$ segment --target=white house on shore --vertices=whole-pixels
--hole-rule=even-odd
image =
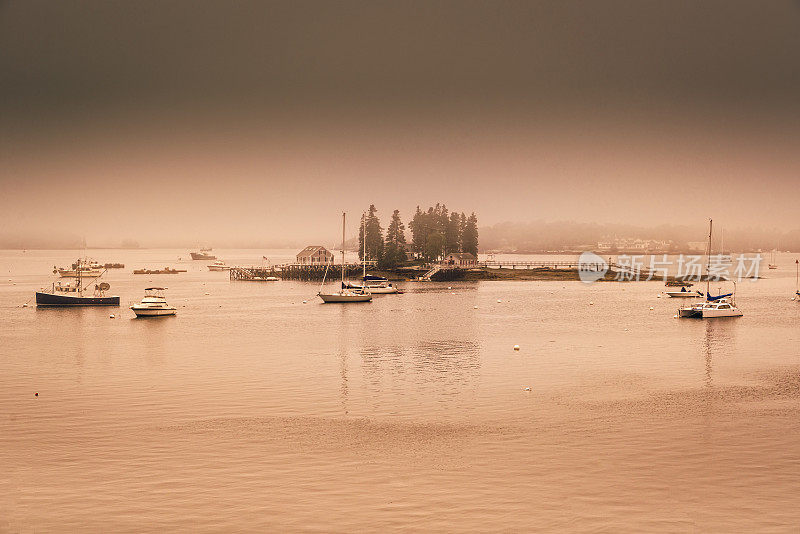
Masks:
[[[443,266],[448,267],[469,268],[477,266],[477,257],[471,253],[449,253],[441,263]]]
[[[322,246],[308,246],[296,255],[296,263],[303,265],[332,265],[334,262],[334,255]]]

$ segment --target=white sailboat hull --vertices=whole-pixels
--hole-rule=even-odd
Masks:
[[[372,300],[372,295],[369,293],[364,294],[345,292],[333,293],[328,294],[320,293],[318,296],[322,299],[324,303],[339,303],[362,302],[368,302]]]

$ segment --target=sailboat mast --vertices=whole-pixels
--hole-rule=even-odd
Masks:
[[[710,294],[710,258],[712,242],[712,236],[713,220],[709,218],[709,232],[707,249],[706,262],[706,276],[707,280],[706,297]]]
[[[366,212],[362,217],[362,265],[363,269],[362,282],[365,287],[366,283]]]
[[[343,216],[342,239],[342,259],[341,278],[342,286],[343,288],[344,281],[345,259],[345,250],[344,252],[345,244],[345,228],[346,212],[343,212]]]

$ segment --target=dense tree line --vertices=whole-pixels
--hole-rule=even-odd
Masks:
[[[468,216],[464,213],[449,212],[445,205],[437,203],[435,207],[430,207],[425,212],[418,206],[409,226],[412,238],[410,248],[406,241],[405,228],[398,210],[393,211],[385,236],[378,217],[376,207],[372,204],[362,218],[359,231],[359,258],[376,261],[381,268],[394,268],[406,260],[409,250],[415,257],[429,261],[434,261],[451,253],[468,252],[477,256],[478,244],[477,216],[473,213]]]

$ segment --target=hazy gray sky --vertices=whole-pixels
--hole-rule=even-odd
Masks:
[[[342,209],[356,214],[374,201],[385,220],[395,207],[408,219],[414,207],[442,201],[458,211],[477,211],[481,224],[531,219],[618,222],[638,224],[699,223],[711,216],[727,227],[754,225],[796,227],[800,165],[800,3],[788,1],[752,2],[568,2],[203,2],[25,1],[0,1],[0,147],[3,220],[0,233],[74,231],[95,242],[132,237],[149,244],[176,238],[211,243],[230,238],[334,240]]]

